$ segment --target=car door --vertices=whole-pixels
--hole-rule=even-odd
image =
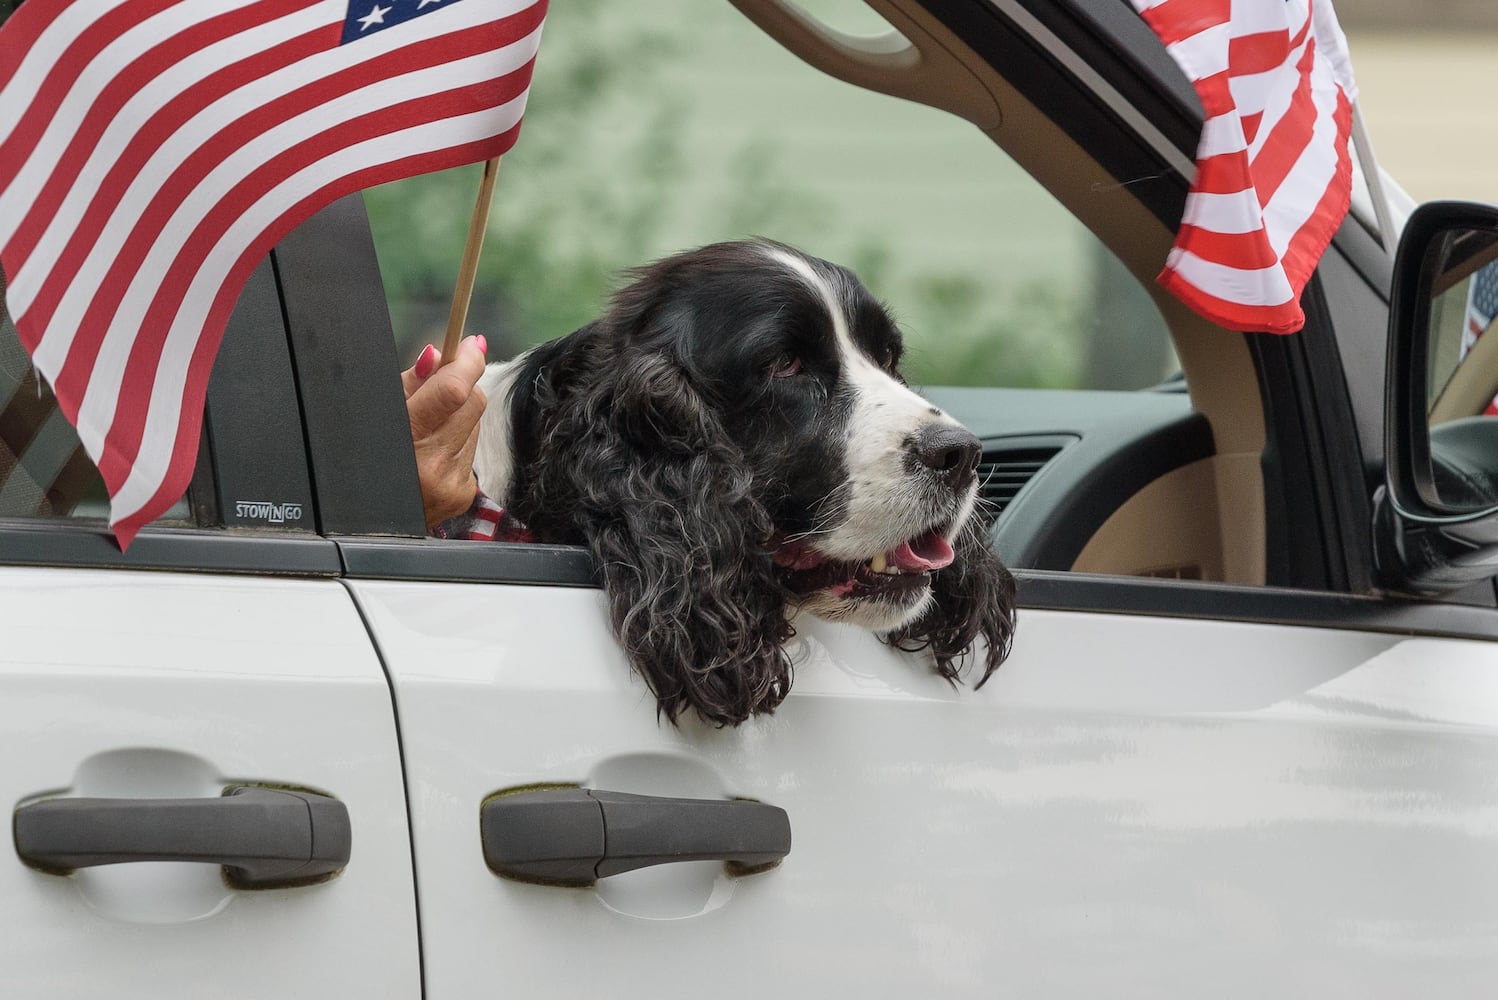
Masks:
[[[1484,819],[1495,792],[1498,650],[1488,643],[1357,630],[1023,608],[1014,654],[983,690],[952,689],[916,657],[894,653],[860,630],[801,620],[794,690],[775,715],[729,730],[658,722],[651,697],[612,644],[600,593],[581,586],[359,580],[350,585],[385,655],[397,693],[413,813],[429,996],[463,996],[501,982],[534,997],[649,988],[665,995],[809,995],[848,990],[883,996],[1298,995],[1316,983],[1358,996],[1465,991],[1492,974],[1497,957],[1480,930],[1498,917],[1497,834]],[[754,799],[786,810],[792,833],[791,853],[775,869],[737,877],[716,862],[694,862],[623,874],[575,889],[499,878],[485,867],[479,807],[497,793],[559,784],[673,798]]]
[[[1019,626],[1013,654],[981,691],[946,686],[918,655],[898,654],[860,630],[798,619],[794,688],[776,713],[730,730],[665,722],[613,643],[591,566],[578,550],[341,536],[347,584],[376,640],[395,688],[410,795],[428,992],[438,998],[500,988],[538,996],[637,991],[668,995],[1078,996],[1475,995],[1497,969],[1493,802],[1498,651],[1493,588],[1447,604],[1380,593],[1371,585],[1369,498],[1381,424],[1381,357],[1389,254],[1356,219],[1345,226],[1306,297],[1308,329],[1301,338],[1245,338],[1168,311],[1190,391],[1185,430],[1109,438],[1128,413],[1103,397],[975,389],[942,397],[979,434],[992,461],[1044,438],[1056,448],[1012,495],[995,533],[1001,552],[1019,556]],[[1190,169],[1191,115],[1164,50],[1138,48],[1142,26],[1126,4],[934,0],[879,4],[909,41],[923,32],[982,61],[1004,113],[994,136],[1139,274],[1137,241],[1168,245]],[[791,826],[790,851],[778,866],[753,872],[709,861],[662,865],[567,887],[495,875],[483,834],[496,805],[571,788],[779,807]],[[589,828],[588,822],[539,827],[533,857]],[[687,825],[680,803],[656,800],[641,807],[662,826]],[[1130,406],[1169,410],[1171,399],[1130,393]]]
[[[210,394],[202,455],[190,497],[121,553],[105,528],[103,491],[49,393],[38,385],[7,319],[0,333],[0,743],[0,797],[12,811],[13,847],[0,870],[0,962],[7,997],[417,996],[420,988],[414,888],[397,735],[388,685],[357,609],[339,582],[336,548],[319,537],[273,259],[255,271],[232,322]]]

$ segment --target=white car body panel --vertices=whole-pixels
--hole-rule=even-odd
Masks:
[[[342,874],[323,884],[248,892],[228,888],[217,865],[163,862],[91,868],[64,877],[29,869],[14,855],[0,869],[0,965],[7,997],[284,997],[416,997],[420,992],[414,893],[398,745],[388,687],[355,609],[339,583],[180,574],[0,567],[0,602],[9,625],[0,654],[0,796],[12,805],[55,795],[114,797],[213,797],[233,783],[283,783],[321,790],[346,803],[353,830],[352,861]]]
[[[602,594],[585,589],[350,581],[397,689],[411,798],[429,997],[444,1000],[507,987],[527,997],[620,993],[732,996],[1298,996],[1318,982],[1348,997],[1462,994],[1498,975],[1498,741],[1498,646],[1314,628],[1024,610],[1013,656],[982,691],[956,690],[860,630],[800,620],[795,689],[777,713],[732,730],[657,722],[652,699],[608,637]],[[714,863],[655,868],[572,890],[500,880],[485,868],[479,844],[478,805],[494,791],[547,781],[676,796],[759,798],[789,811],[794,848],[778,869],[732,880]]]

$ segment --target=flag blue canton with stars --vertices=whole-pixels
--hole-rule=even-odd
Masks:
[[[450,6],[462,0],[357,0],[350,0],[344,24],[341,45],[352,41],[404,23],[441,8]]]

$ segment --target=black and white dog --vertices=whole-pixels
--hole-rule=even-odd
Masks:
[[[981,640],[982,683],[1007,655],[1013,628],[1014,581],[990,549],[987,519],[975,513],[980,442],[956,421],[908,389],[899,372],[902,336],[885,311],[850,271],[771,241],[745,241],[706,246],[637,269],[604,316],[572,334],[490,367],[481,384],[491,400],[482,425],[477,463],[481,488],[508,507],[540,541],[586,545],[602,570],[615,634],[670,720],[689,708],[713,723],[734,725],[777,706],[791,688],[792,668],[783,643],[795,633],[789,617],[798,610],[884,632],[902,649],[931,649],[937,673],[956,681],[976,640]]]

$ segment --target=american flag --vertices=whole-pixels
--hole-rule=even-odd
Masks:
[[[22,341],[103,477],[111,498],[110,522],[122,547],[184,492],[193,472],[207,382],[229,316],[248,273],[280,238],[323,205],[363,187],[501,155],[517,140],[547,0],[28,0],[0,29],[0,262],[8,279],[7,302]]]
[[[1466,322],[1460,348],[1460,354],[1463,359],[1498,315],[1498,262],[1491,262],[1475,272],[1470,279],[1467,292]]]
[[[1329,0],[1130,0],[1192,82],[1203,103],[1206,115],[1182,224],[1159,281],[1201,315],[1230,329],[1284,334],[1297,331],[1305,325],[1298,298],[1349,206],[1352,173],[1348,147],[1356,91],[1344,37]]]
[[[1486,265],[1473,275],[1469,282],[1464,327],[1459,353],[1459,361],[1464,360],[1479,339],[1489,328],[1498,314],[1498,260]],[[1484,412],[1488,415],[1498,415],[1498,396],[1488,404]]]

